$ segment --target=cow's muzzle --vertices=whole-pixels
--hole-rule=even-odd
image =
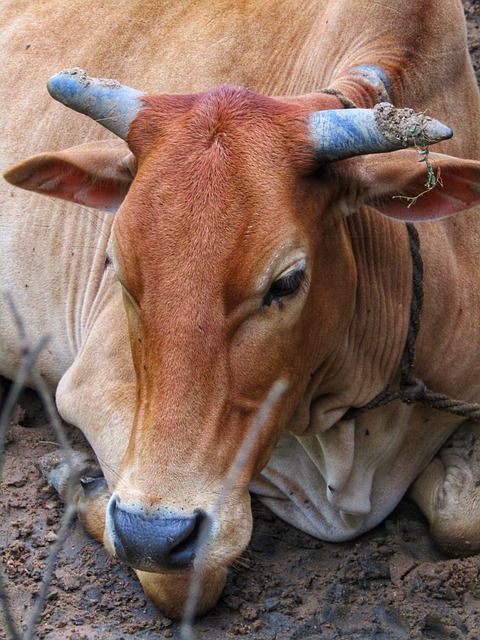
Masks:
[[[111,497],[107,510],[107,527],[116,556],[125,563],[140,571],[159,573],[185,570],[191,567],[198,553],[204,535],[208,535],[209,525],[209,518],[205,512],[198,510],[189,515],[159,509],[148,512],[130,505],[120,505],[115,495]]]

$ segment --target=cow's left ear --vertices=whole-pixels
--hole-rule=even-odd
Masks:
[[[403,221],[423,221],[439,219],[462,211],[480,203],[480,162],[434,153],[428,153],[428,161],[413,148],[388,153],[364,156],[351,159],[348,171],[351,180],[357,183],[357,204],[367,204],[386,216]]]
[[[124,140],[105,140],[87,143],[58,152],[43,153],[31,157],[7,170],[4,174],[4,178],[13,185],[42,194],[66,200],[105,211],[115,212],[124,200],[136,171],[136,161]]]

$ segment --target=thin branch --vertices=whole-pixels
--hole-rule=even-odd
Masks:
[[[283,380],[277,380],[272,386],[265,400],[262,404],[253,421],[230,468],[220,493],[209,515],[201,524],[199,535],[199,542],[196,562],[183,612],[181,627],[181,640],[194,640],[193,624],[198,603],[201,594],[202,580],[206,559],[206,552],[211,535],[212,525],[215,518],[220,513],[237,482],[251,455],[253,449],[264,426],[277,403],[287,388],[287,383]]]
[[[44,608],[53,573],[54,566],[60,549],[67,535],[69,526],[76,513],[75,499],[75,492],[78,486],[81,471],[75,463],[73,453],[66,436],[51,393],[45,381],[35,367],[35,363],[40,353],[48,341],[49,337],[42,337],[33,348],[27,336],[24,325],[11,296],[8,292],[3,292],[11,312],[19,334],[19,345],[23,358],[13,384],[10,389],[0,415],[0,478],[3,468],[5,438],[12,412],[20,394],[27,381],[33,384],[42,402],[46,413],[65,456],[65,461],[69,468],[68,481],[66,491],[66,508],[61,520],[60,529],[55,542],[52,546],[48,559],[43,579],[43,584],[26,632],[23,636],[17,630],[13,619],[6,589],[6,580],[0,572],[0,600],[9,632],[13,640],[33,640],[36,624]]]
[[[2,605],[4,619],[9,633],[12,639],[13,640],[22,640],[21,636],[18,632],[11,614],[11,610],[6,589],[6,580],[3,574],[3,571],[0,570],[0,601]]]
[[[48,341],[48,337],[43,337],[34,348],[25,353],[23,360],[3,405],[0,415],[0,478],[3,471],[3,454],[5,445],[5,441],[10,419],[15,405],[25,385],[28,378],[31,374],[34,364],[38,356]]]
[[[61,526],[56,539],[52,546],[48,559],[43,578],[41,590],[37,600],[26,632],[21,640],[32,640],[34,637],[36,625],[44,607],[58,554],[67,536],[69,527],[76,513],[76,507],[74,501],[70,499],[61,520]]]

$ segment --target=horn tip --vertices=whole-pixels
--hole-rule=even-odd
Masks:
[[[60,96],[65,92],[70,93],[72,89],[78,90],[79,86],[88,86],[89,82],[89,79],[85,71],[79,68],[74,68],[70,69],[65,69],[54,75],[47,81],[47,88],[52,97],[58,99],[57,95]]]
[[[423,146],[437,143],[443,140],[447,140],[453,136],[453,132],[450,128],[438,121],[426,115],[422,112],[416,112],[412,109],[406,108],[396,108],[392,105],[387,103],[382,103],[374,106],[374,110],[376,124],[379,130],[386,140],[393,141],[397,140],[403,147],[412,146]]]
[[[118,81],[111,79],[89,77],[84,70],[76,67],[64,70],[51,77],[47,84],[47,89],[53,98],[68,107],[90,117],[120,137],[125,139],[131,123],[143,106],[141,102],[142,92],[122,85]]]
[[[447,126],[436,120],[429,133],[431,138],[436,142],[438,142],[452,138],[454,132]]]

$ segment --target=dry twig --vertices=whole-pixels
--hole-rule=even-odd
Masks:
[[[202,576],[205,565],[205,554],[209,541],[213,519],[219,515],[248,461],[253,449],[262,430],[276,404],[287,388],[287,383],[283,380],[277,380],[272,386],[269,393],[256,415],[228,473],[225,482],[209,516],[202,524],[199,536],[199,543],[196,563],[183,613],[181,627],[181,634],[182,640],[194,640],[193,624],[202,584]]]
[[[50,338],[44,336],[34,345],[29,340],[22,320],[9,293],[4,291],[5,299],[16,324],[19,335],[19,346],[23,359],[15,379],[4,402],[0,415],[0,478],[3,470],[4,448],[7,429],[15,405],[22,390],[28,383],[36,389],[52,427],[65,455],[65,460],[69,468],[69,477],[66,495],[66,508],[61,520],[60,529],[55,542],[52,547],[47,563],[40,593],[25,633],[20,633],[14,621],[8,598],[6,577],[0,572],[0,599],[7,628],[13,640],[33,640],[36,624],[45,604],[57,555],[67,535],[69,526],[76,512],[74,497],[75,491],[79,483],[80,471],[75,465],[72,451],[68,442],[51,393],[47,385],[35,367],[35,362]]]

